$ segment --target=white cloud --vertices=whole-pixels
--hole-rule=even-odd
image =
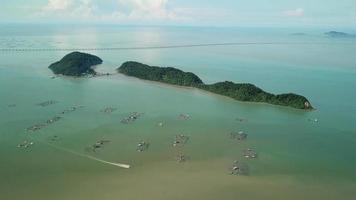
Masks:
[[[174,11],[177,15],[184,19],[191,19],[202,21],[206,20],[210,20],[233,19],[237,14],[228,9],[214,8],[207,7],[205,8],[203,7],[197,8],[181,7],[179,8],[175,8]]]
[[[75,15],[79,15],[83,17],[94,17],[95,13],[95,12],[97,9],[97,7],[93,4],[91,0],[80,0],[80,2],[78,6],[73,10],[73,14]]]
[[[283,12],[285,16],[296,17],[303,17],[305,13],[304,9],[302,8],[296,8],[298,9],[291,10],[287,10]]]
[[[58,11],[63,10],[61,11],[69,9],[70,5],[71,7],[72,1],[73,0],[49,0],[47,4],[43,8],[44,11]]]
[[[92,1],[93,0],[49,0],[48,3],[41,8],[40,12],[36,13],[37,16],[40,17],[52,19],[90,19],[94,18],[94,13],[96,9],[96,7]]]
[[[106,16],[106,19],[110,18],[115,21],[133,21],[148,22],[163,21],[168,22],[172,21],[180,23],[184,22],[188,22],[188,23],[196,21],[203,22],[203,21],[216,20],[224,18],[232,17],[232,13],[226,9],[212,8],[208,7],[204,8],[184,7],[169,7],[169,0],[118,0],[118,10],[110,15]]]
[[[43,6],[39,12],[35,14],[38,17],[53,19],[59,19],[63,20],[67,19],[86,20],[95,20],[100,21],[104,20],[109,21],[157,21],[175,21],[179,19],[173,9],[168,9],[167,6],[168,0],[116,0],[116,7],[112,9],[114,10],[109,12],[101,11],[98,8],[99,0],[48,0],[47,4]]]
[[[173,9],[169,9],[167,8],[168,0],[118,0],[119,5],[119,10],[115,12],[115,15],[121,17],[128,19],[137,20],[176,20],[178,19],[177,15]],[[126,12],[122,11],[120,8],[123,8],[127,10]]]
[[[79,21],[114,22],[134,24],[144,24],[167,23],[185,23],[183,22],[193,23],[197,21],[203,22],[211,20],[216,21],[220,19],[231,17],[231,12],[225,9],[209,8],[173,7],[169,4],[169,0],[110,0],[111,7],[108,10],[107,4],[103,3],[102,0],[48,0],[46,4],[36,13],[36,17],[46,21],[49,20],[56,20],[65,21],[72,20]]]
[[[157,11],[161,11],[166,9],[167,0],[118,0],[118,2],[122,5],[130,7],[134,10],[139,10],[149,12]]]

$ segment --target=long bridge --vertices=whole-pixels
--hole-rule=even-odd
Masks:
[[[0,48],[0,52],[30,52],[53,51],[109,51],[132,50],[139,50],[160,49],[164,49],[187,48],[201,47],[218,46],[239,46],[262,45],[308,45],[327,44],[331,44],[323,42],[325,43],[319,42],[321,43],[311,42],[233,42],[229,43],[213,43],[193,44],[171,45],[148,46],[120,47],[105,47],[83,48]]]

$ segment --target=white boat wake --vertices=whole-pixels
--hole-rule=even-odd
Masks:
[[[39,142],[56,149],[59,150],[75,155],[86,158],[96,161],[106,164],[122,168],[129,169],[130,167],[130,165],[126,164],[111,162],[100,159],[93,156],[88,155],[81,153],[65,148],[58,146],[44,141],[36,140]]]

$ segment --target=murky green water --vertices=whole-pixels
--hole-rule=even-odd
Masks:
[[[62,78],[51,79],[52,73],[46,68],[49,64],[61,58],[66,52],[0,52],[0,199],[173,199],[354,199],[356,183],[356,139],[355,110],[356,62],[352,56],[356,53],[355,40],[331,40],[317,34],[323,30],[309,30],[314,35],[299,37],[288,35],[295,30],[278,30],[181,28],[83,27],[70,28],[1,26],[0,48],[23,48],[123,47],[222,42],[294,42],[299,44],[203,47],[175,49],[159,49],[89,52],[100,56],[105,62],[96,70],[111,73],[125,60],[134,60],[156,65],[174,66],[196,73],[207,83],[228,80],[253,83],[271,92],[296,92],[307,96],[317,110],[309,112],[262,104],[242,103],[194,89],[176,87],[138,80],[120,75],[87,79]],[[63,110],[78,104],[86,107],[64,115],[61,120],[35,133],[26,133],[25,128],[54,117]],[[130,164],[132,169],[122,169],[70,153],[46,144],[55,134],[59,139],[51,143],[55,146],[109,161]],[[231,176],[228,170],[234,160],[239,160],[249,164],[250,176]],[[191,137],[186,145],[180,148],[172,148],[174,136],[182,133]],[[242,149],[254,147],[260,155],[257,160],[247,160],[241,157]],[[248,133],[248,140],[238,143],[229,138],[229,132],[241,130]],[[119,122],[133,111],[144,112],[143,116],[134,122],[126,125]],[[95,153],[86,151],[87,147],[101,139],[112,141]],[[149,150],[141,153],[136,151],[136,144],[143,140],[150,142]],[[24,140],[35,141],[34,145],[26,149],[16,147]],[[189,157],[187,162],[177,164],[175,156],[182,153]],[[35,104],[48,100],[55,100],[59,102],[44,108]],[[117,107],[116,111],[110,114],[99,112],[107,106]],[[185,112],[192,117],[188,120],[180,120],[178,115]],[[317,124],[308,120],[318,118]],[[239,122],[237,118],[247,119]],[[164,126],[157,126],[162,121]]]

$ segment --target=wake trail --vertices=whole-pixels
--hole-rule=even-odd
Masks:
[[[74,151],[69,149],[52,144],[41,140],[35,140],[37,141],[48,146],[56,149],[62,151],[78,156],[90,159],[96,161],[106,164],[122,168],[129,169],[130,167],[130,165],[126,164],[111,162],[100,159],[93,156],[88,155]]]

